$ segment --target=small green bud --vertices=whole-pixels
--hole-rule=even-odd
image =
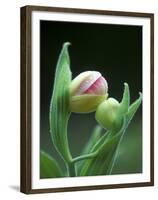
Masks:
[[[99,104],[106,99],[107,99],[108,93],[107,95],[108,87],[107,82],[104,78],[99,72],[95,71],[85,71],[87,72],[83,72],[80,74],[74,79],[72,81],[70,85],[70,110],[71,112],[82,113],[87,113],[95,111]]]
[[[99,105],[96,111],[95,116],[96,121],[104,128],[108,130],[111,130],[113,127],[113,122],[115,121],[118,109],[120,105],[118,101],[117,100],[113,98],[110,98],[106,100]]]

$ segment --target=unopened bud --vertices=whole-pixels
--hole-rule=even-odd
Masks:
[[[107,98],[108,94],[107,95],[108,87],[107,82],[104,78],[99,72],[95,71],[87,71],[80,74],[74,79],[72,81],[70,85],[70,108],[71,112],[82,113],[87,113],[95,111],[99,104]]]
[[[116,118],[118,109],[120,105],[118,101],[113,98],[110,98],[106,100],[99,105],[96,111],[95,116],[97,122],[104,128],[108,130],[111,130],[113,128],[113,124]]]

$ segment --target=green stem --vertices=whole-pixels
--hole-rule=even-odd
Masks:
[[[96,155],[97,157],[98,151],[95,151],[95,152],[83,155],[79,156],[75,158],[74,157],[72,161],[73,163],[86,159],[94,158]]]
[[[75,177],[76,175],[76,173],[75,164],[72,162],[68,163],[67,164],[68,173],[69,177]]]

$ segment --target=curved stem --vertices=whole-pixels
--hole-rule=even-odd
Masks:
[[[98,151],[95,151],[95,152],[83,155],[79,156],[75,158],[73,158],[72,162],[74,163],[82,160],[87,159],[93,158],[97,155]]]

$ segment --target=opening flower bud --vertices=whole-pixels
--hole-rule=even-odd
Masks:
[[[104,128],[108,130],[111,130],[113,126],[113,123],[116,118],[116,116],[118,109],[120,105],[118,101],[117,100],[113,98],[110,98],[106,100],[99,105],[96,111],[95,116],[97,122]]]
[[[107,82],[104,78],[99,72],[95,71],[87,71],[82,73],[81,73],[74,79],[72,81],[70,85],[70,108],[71,112],[82,113],[87,113],[95,111],[98,105],[107,98],[108,94],[107,95],[108,87]]]

